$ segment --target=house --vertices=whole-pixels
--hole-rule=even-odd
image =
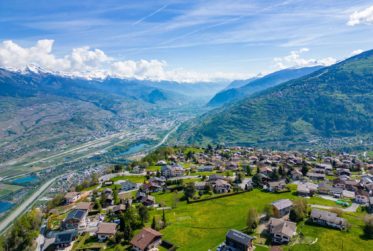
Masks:
[[[357,194],[356,192],[355,198],[355,202],[359,204],[367,205],[369,202],[369,195],[368,193],[364,193],[360,191]]]
[[[285,180],[279,180],[281,181],[268,182],[268,185],[267,190],[271,192],[278,192],[282,191],[286,189],[286,184]]]
[[[96,232],[98,240],[100,241],[104,241],[111,237],[113,237],[116,233],[117,224],[113,223],[110,223],[102,222],[100,223],[99,223],[97,232]]]
[[[156,166],[160,166],[167,165],[167,162],[164,160],[159,160],[156,164]]]
[[[80,199],[80,193],[76,192],[69,192],[65,194],[64,199],[66,204],[71,204],[75,202]]]
[[[148,251],[153,249],[157,249],[157,247],[161,244],[162,240],[162,234],[157,231],[150,228],[143,228],[140,233],[133,237],[130,243],[132,246],[132,250],[139,251]]]
[[[174,166],[165,165],[161,167],[161,175],[167,178],[172,177],[178,177],[183,176],[185,171],[183,167],[174,165]]]
[[[316,184],[309,182],[304,183],[298,184],[297,189],[297,194],[300,196],[313,196],[314,194],[317,190],[318,186]]]
[[[325,180],[325,176],[326,178],[325,174],[312,172],[308,172],[310,173],[307,173],[307,177],[308,177],[312,180]]]
[[[128,191],[133,190],[137,188],[137,184],[133,182],[127,180],[125,181],[120,184],[121,186],[120,190],[123,191]]]
[[[55,234],[55,239],[53,244],[54,248],[53,250],[63,250],[71,245],[71,243],[75,240],[78,235],[78,232],[75,230],[68,230],[64,231],[58,232]]]
[[[230,192],[231,188],[231,186],[227,181],[223,180],[219,179],[221,180],[216,180],[213,186],[215,193],[226,193]]]
[[[141,199],[140,202],[145,206],[153,206],[155,203],[155,197],[150,195],[147,195]]]
[[[269,167],[266,166],[262,167],[261,167],[259,171],[260,171],[260,173],[268,176],[268,175],[272,174],[273,170]]]
[[[355,199],[355,192],[352,192],[347,190],[343,190],[342,193],[341,197],[349,199]]]
[[[126,208],[127,208],[126,205],[122,204],[118,205],[116,205],[112,208],[112,212],[115,214],[120,214],[124,212],[125,212]]]
[[[205,190],[206,188],[207,182],[195,182],[194,185],[195,185],[195,189],[201,191],[201,190]]]
[[[293,205],[291,200],[287,199],[281,199],[272,203],[274,215],[277,218],[281,218],[289,214],[291,209]]]
[[[112,206],[114,203],[113,193],[112,189],[108,188],[106,188],[100,193],[102,193],[103,199],[102,203],[103,207],[105,207]]]
[[[88,211],[86,210],[76,209],[72,209],[74,210],[70,211],[62,223],[62,227],[65,229],[76,229],[81,230],[85,229],[89,220],[87,219]]]
[[[342,230],[346,229],[347,225],[347,221],[343,218],[338,217],[337,214],[331,212],[318,209],[312,209],[310,217],[310,221],[319,225],[332,227],[335,228]]]
[[[336,171],[337,175],[345,175],[349,176],[351,175],[351,171],[349,169],[345,168],[337,168]]]
[[[294,169],[291,173],[291,176],[293,180],[299,180],[303,178],[303,176],[302,171],[301,173],[298,169]]]
[[[252,243],[254,238],[237,230],[232,229],[226,234],[226,238],[225,242],[226,248],[225,250],[239,251],[250,251],[254,250],[253,243]]]
[[[272,238],[272,242],[277,244],[288,243],[291,239],[296,233],[296,223],[288,221],[282,219],[270,218],[268,226],[269,233],[270,233]]]
[[[367,211],[372,214],[373,212],[373,197],[369,197],[369,201],[367,207]]]
[[[84,210],[88,212],[90,212],[93,208],[94,204],[90,202],[79,202],[79,204],[78,202],[74,208],[75,209],[80,210]]]
[[[203,165],[205,166],[201,166],[196,169],[200,172],[210,172],[214,170],[214,166],[210,165]]]

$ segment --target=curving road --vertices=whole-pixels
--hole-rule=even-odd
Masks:
[[[33,193],[30,197],[23,202],[13,211],[4,219],[0,222],[0,233],[1,233],[9,227],[13,222],[19,216],[25,211],[26,211],[33,202],[60,176],[57,176],[41,186],[37,191]]]

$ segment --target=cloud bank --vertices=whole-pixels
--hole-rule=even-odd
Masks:
[[[373,6],[371,6],[367,8],[360,11],[356,11],[350,15],[349,20],[347,23],[347,25],[351,26],[355,26],[361,24],[372,24],[373,22]]]
[[[193,82],[208,82],[222,80],[244,79],[252,76],[252,74],[244,73],[222,72],[206,73],[202,73],[180,69],[169,69],[167,62],[160,60],[140,60],[136,61],[132,60],[116,60],[110,56],[106,55],[104,51],[87,47],[74,48],[70,54],[60,57],[53,55],[53,48],[54,40],[40,40],[33,46],[25,48],[10,40],[4,41],[0,44],[0,67],[17,70],[25,70],[31,64],[36,65],[47,70],[76,77],[97,78],[103,78],[108,76],[122,78],[158,81],[163,80],[192,83]]]
[[[309,48],[302,48],[296,51],[291,51],[289,55],[282,57],[277,57],[273,59],[275,63],[275,67],[279,69],[283,69],[293,67],[297,68],[313,66],[320,65],[324,66],[328,66],[336,63],[337,61],[336,59],[332,57],[328,57],[320,59],[307,59],[302,57],[302,54],[310,51]]]

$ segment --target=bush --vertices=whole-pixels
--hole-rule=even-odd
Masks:
[[[363,230],[366,237],[370,239],[373,239],[373,216],[371,215],[366,215],[364,219],[364,225]]]

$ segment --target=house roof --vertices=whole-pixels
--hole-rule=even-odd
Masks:
[[[243,233],[237,230],[231,229],[231,231],[230,229],[226,235],[226,237],[237,242],[247,246],[254,238],[253,237]]]
[[[318,209],[312,209],[311,214],[311,218],[315,218],[327,221],[328,222],[340,225],[344,225],[346,222],[344,218],[337,217],[337,214],[331,212]]]
[[[79,193],[77,192],[69,192],[65,194],[64,198],[67,199],[71,199],[79,195]]]
[[[134,246],[140,249],[141,250],[145,250],[147,246],[149,246],[154,240],[154,239],[158,238],[162,236],[162,234],[157,231],[150,228],[143,228],[140,233],[133,237],[133,238],[130,243]]]
[[[107,223],[103,222],[98,225],[97,235],[98,234],[104,234],[113,235],[117,232],[116,231],[117,224],[113,223]]]
[[[76,204],[75,209],[85,210],[89,210],[93,207],[93,203],[89,202],[80,202]]]
[[[290,237],[292,237],[296,232],[296,223],[288,221],[282,220],[283,219],[270,218],[269,224],[271,229],[271,233],[284,235]]]
[[[274,202],[271,204],[279,210],[290,207],[293,205],[291,200],[287,199],[281,199],[279,200]]]
[[[80,221],[81,220],[85,217],[87,212],[85,211],[87,210],[75,209],[71,211],[70,211],[65,220],[68,220],[75,219]]]
[[[59,232],[55,234],[55,239],[54,244],[68,244],[72,242],[72,241],[77,235],[78,234],[76,230],[66,230],[68,231]]]

